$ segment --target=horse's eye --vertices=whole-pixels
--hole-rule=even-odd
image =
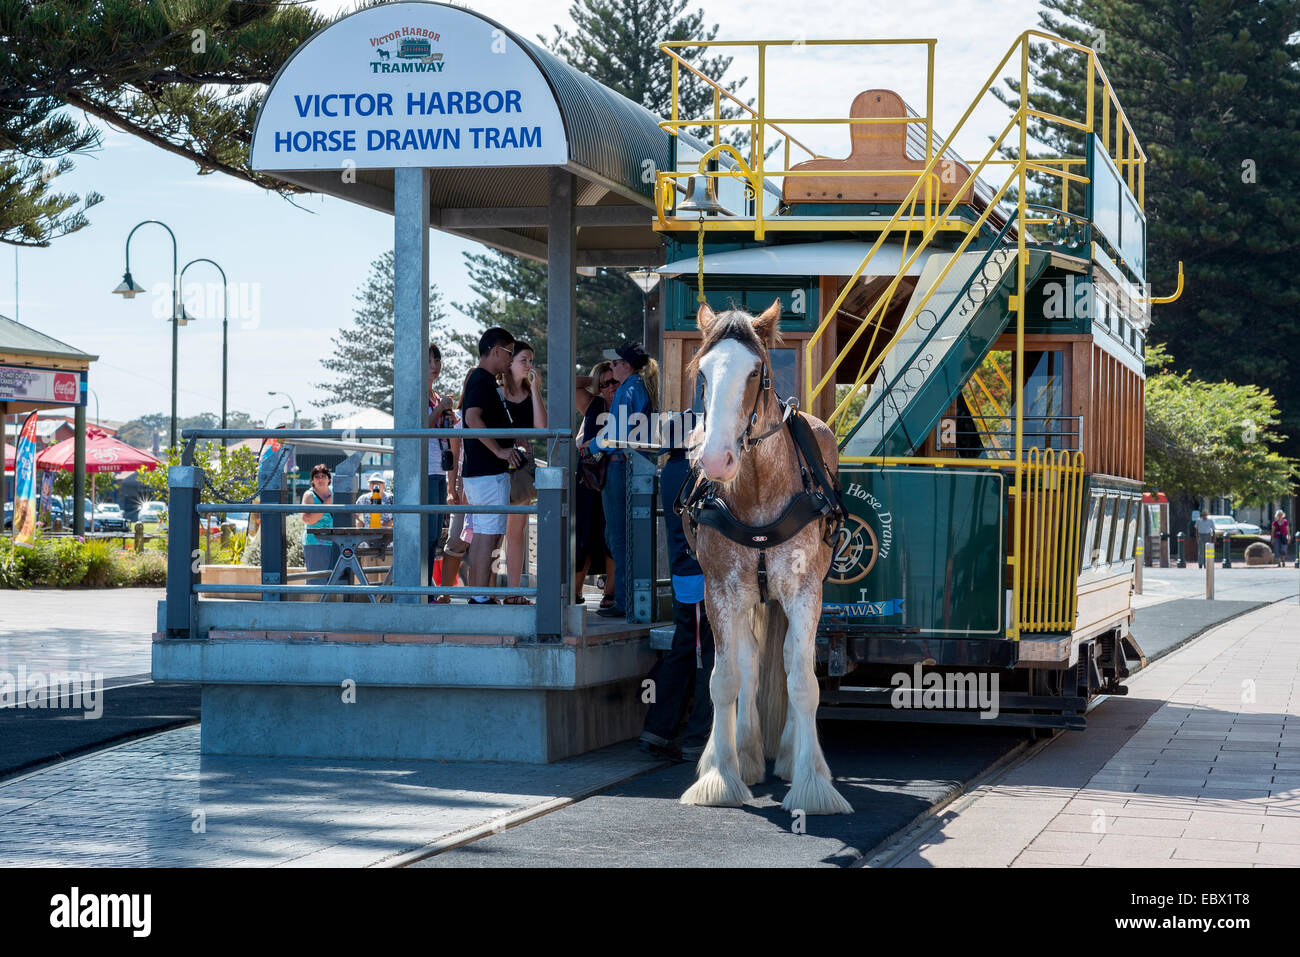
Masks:
[[[758,377],[758,371],[759,370],[755,369],[750,372],[749,377],[751,379]]]

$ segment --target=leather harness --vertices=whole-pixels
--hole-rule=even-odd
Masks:
[[[795,398],[777,404],[782,408],[782,417],[775,426],[756,437],[750,438],[756,423],[759,400],[772,390],[768,366],[764,361],[760,386],[745,430],[739,439],[742,452],[752,449],[765,439],[784,429],[789,430],[803,486],[775,521],[761,526],[748,526],[739,521],[719,494],[715,483],[703,478],[698,465],[693,466],[678,495],[673,511],[688,515],[693,535],[701,524],[709,526],[736,543],[758,550],[757,576],[761,602],[768,603],[766,549],[780,546],[815,521],[824,521],[823,539],[832,547],[846,515],[836,478],[830,474],[809,424],[797,410]]]

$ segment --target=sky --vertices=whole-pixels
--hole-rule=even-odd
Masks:
[[[60,192],[101,192],[106,199],[87,213],[91,225],[44,248],[0,247],[0,312],[100,358],[91,367],[88,418],[123,421],[170,409],[171,339],[168,318],[172,244],[162,227],[144,226],[131,242],[131,274],[151,292],[129,301],[109,293],[122,280],[124,239],[141,220],[162,219],[177,235],[181,263],[203,256],[220,262],[231,285],[229,335],[229,408],[277,423],[289,420],[285,398],[268,392],[288,393],[301,413],[319,417],[321,359],[333,353],[332,339],[350,326],[356,294],[373,260],[392,245],[392,217],[335,199],[301,195],[292,202],[221,173],[197,176],[194,163],[102,125],[101,149],[75,157],[76,168],[55,181]],[[797,7],[782,0],[755,0],[745,4],[692,1],[718,29],[718,39],[799,39],[936,38],[935,126],[943,133],[952,128],[998,61],[1023,30],[1037,26],[1037,0],[915,0],[898,4],[837,4],[816,0]],[[768,110],[799,116],[846,115],[853,94],[876,86],[895,89],[919,111],[925,101],[925,59],[914,47],[804,47],[768,57]],[[219,275],[201,262],[186,272],[187,312],[200,318],[179,329],[179,415],[219,412],[221,391],[221,319]],[[557,23],[570,30],[569,0],[479,0],[465,5],[529,37],[552,36]],[[429,276],[450,303],[471,301],[463,253],[479,249],[473,243],[433,230]],[[978,159],[1005,121],[1005,113],[991,99],[974,114],[956,148],[967,159]],[[827,156],[848,154],[844,127],[809,127],[803,136]],[[745,94],[753,96],[754,58],[738,55],[732,71],[752,77]],[[353,8],[351,3],[324,0],[311,4],[325,14]],[[452,308],[452,324],[469,329],[469,320]],[[776,25],[755,34],[753,24]]]

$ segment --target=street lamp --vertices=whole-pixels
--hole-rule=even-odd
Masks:
[[[172,301],[171,322],[173,326],[172,333],[172,371],[171,394],[170,445],[175,446],[177,442],[177,435],[178,327],[182,320],[179,308],[178,248],[175,234],[165,223],[155,220],[146,220],[136,225],[128,235],[125,246],[125,271],[122,282],[112,293],[121,295],[126,299],[131,299],[146,290],[132,279],[129,264],[129,248],[131,239],[139,228],[147,224],[157,224],[167,230],[173,244]]]
[[[643,332],[642,339],[644,344],[651,338],[648,326],[648,295],[656,287],[660,280],[659,274],[651,269],[631,270],[627,276],[643,291]],[[655,341],[657,342],[659,336],[654,336]],[[657,350],[657,344],[652,349]]]
[[[269,410],[264,417],[263,422],[263,429],[269,429],[269,418],[271,414],[281,410],[286,410],[290,408],[288,405],[279,405]]]
[[[183,277],[187,269],[196,263],[205,262],[214,266],[222,276],[223,286],[222,358],[222,389],[221,412],[221,429],[227,429],[227,373],[228,365],[227,361],[228,351],[228,280],[221,266],[211,259],[205,258],[196,258],[185,265],[181,271],[179,281],[183,285]],[[224,436],[221,441],[224,448],[227,444],[228,440]],[[181,309],[181,316],[186,319],[183,303]]]
[[[268,391],[267,394],[272,396],[281,395],[288,399],[292,410],[293,419],[292,428],[297,429],[297,414],[296,405],[291,397],[287,393],[274,391]]]

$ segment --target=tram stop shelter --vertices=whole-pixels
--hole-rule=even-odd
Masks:
[[[652,227],[655,172],[669,167],[671,146],[655,115],[588,77],[529,40],[476,12],[437,3],[401,2],[372,7],[343,18],[309,38],[280,69],[259,110],[252,146],[252,166],[293,184],[393,214],[395,260],[394,426],[393,430],[274,430],[281,441],[392,439],[396,490],[392,586],[351,589],[382,594],[378,604],[339,587],[296,585],[285,573],[280,520],[302,505],[282,501],[274,455],[261,476],[262,584],[242,586],[249,600],[206,599],[189,562],[200,506],[201,470],[189,463],[171,470],[171,522],[168,591],[160,610],[153,660],[154,679],[202,684],[202,749],[207,753],[376,758],[551,761],[637,735],[643,715],[639,682],[653,660],[647,637],[655,603],[653,466],[639,462],[629,484],[637,593],[628,624],[589,620],[572,595],[575,270],[584,266],[655,266],[664,262],[661,244]],[[539,562],[534,605],[432,604],[428,581],[423,529],[431,513],[471,510],[426,502],[427,408],[429,229],[436,228],[547,264],[548,414],[548,465],[537,469],[538,504],[494,511],[537,511]],[[353,524],[352,473],[342,467],[335,477],[334,524]],[[271,437],[258,430],[186,431],[186,439]],[[319,598],[323,589],[342,593],[343,601],[291,600]]]
[[[90,363],[98,358],[7,317],[0,316],[0,449],[10,440],[6,423],[9,415],[25,416],[29,412],[74,407],[74,491],[73,532],[84,534],[87,380]],[[8,495],[7,483],[0,483],[0,491]],[[15,434],[21,426],[20,419],[14,430]]]

